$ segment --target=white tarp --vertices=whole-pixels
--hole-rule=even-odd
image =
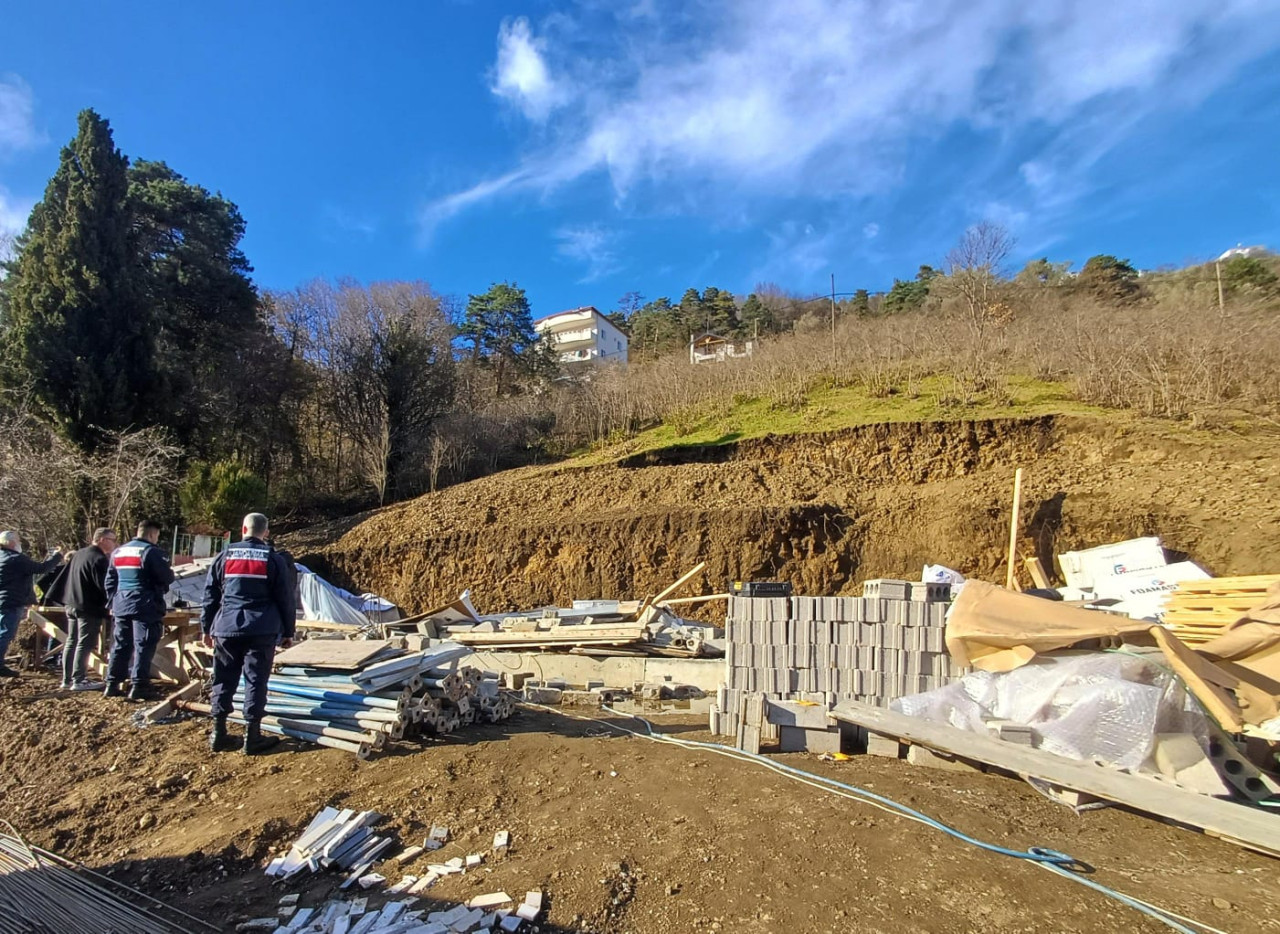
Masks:
[[[304,620],[321,621],[351,625],[366,628],[372,627],[369,618],[352,606],[343,596],[340,590],[303,566],[298,564],[299,580],[299,590]]]

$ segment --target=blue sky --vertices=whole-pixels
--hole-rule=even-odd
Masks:
[[[609,310],[627,290],[654,298],[712,284],[744,294],[764,280],[805,294],[823,291],[834,272],[839,290],[883,289],[924,262],[936,264],[967,224],[998,220],[1016,235],[1015,265],[1039,254],[1079,263],[1096,252],[1116,253],[1148,268],[1210,257],[1237,243],[1280,245],[1280,0],[685,0],[577,0],[573,2],[294,2],[197,4],[43,1],[7,4],[0,33],[0,229],[18,229],[52,172],[80,108],[92,106],[112,122],[118,145],[131,156],[157,159],[238,203],[249,226],[244,248],[265,288],[289,288],[316,276],[425,279],[443,293],[464,296],[505,278],[526,287],[537,316],[587,303]]]

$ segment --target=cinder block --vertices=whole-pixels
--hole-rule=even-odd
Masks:
[[[981,770],[961,760],[941,755],[920,745],[909,745],[907,749],[906,760],[914,765],[920,765],[937,769],[960,772],[973,772]]]
[[[826,705],[816,706],[804,704],[770,700],[766,706],[766,716],[769,721],[779,726],[824,730],[830,727]]]
[[[836,753],[841,751],[841,734],[839,728],[834,726],[826,729],[809,729],[787,726],[779,726],[779,741],[782,752]]]
[[[912,582],[910,586],[909,598],[914,602],[925,604],[950,601],[951,587],[950,583],[934,582]]]
[[[866,752],[871,755],[897,759],[903,757],[903,747],[896,738],[868,732],[867,735]]]
[[[876,579],[864,582],[863,589],[863,597],[903,600],[908,598],[911,585],[909,581],[893,579]]]

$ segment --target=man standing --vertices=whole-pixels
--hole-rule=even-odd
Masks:
[[[108,615],[105,581],[109,566],[109,557],[118,545],[116,531],[99,527],[93,534],[92,544],[73,553],[69,562],[64,603],[67,610],[67,638],[62,657],[62,688],[77,691],[102,690],[102,684],[87,680],[87,661],[90,651],[97,645],[102,626]]]
[[[277,643],[286,648],[292,644],[296,622],[296,598],[290,588],[290,576],[284,559],[265,540],[268,533],[268,520],[263,514],[252,513],[244,517],[241,543],[228,546],[209,568],[200,623],[205,645],[215,648],[211,705],[215,723],[208,742],[214,752],[229,751],[237,745],[227,731],[227,720],[233,709],[233,700],[243,672],[246,685],[244,714],[247,726],[243,747],[245,754],[254,755],[273,747],[279,740],[261,735],[261,722],[266,706],[268,680]]]
[[[122,683],[127,675],[131,682],[129,700],[147,700],[152,661],[161,636],[166,608],[164,597],[175,576],[158,544],[161,526],[149,519],[139,524],[135,539],[113,551],[105,579],[104,591],[115,618],[114,636],[110,656],[105,697],[122,696]]]
[[[15,531],[4,531],[0,536],[0,677],[16,677],[17,672],[7,667],[5,660],[9,647],[28,608],[36,603],[34,588],[34,578],[56,569],[64,559],[58,549],[54,549],[44,563],[35,561],[22,553],[21,536]]]

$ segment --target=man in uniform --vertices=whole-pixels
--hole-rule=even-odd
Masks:
[[[62,657],[62,688],[74,691],[102,690],[102,684],[87,679],[87,659],[90,651],[97,647],[102,626],[108,615],[108,605],[105,589],[105,578],[110,564],[109,557],[117,546],[117,536],[113,529],[99,528],[94,531],[92,544],[73,553],[69,562],[64,599],[67,612],[67,638]]]
[[[36,603],[34,588],[35,578],[57,568],[64,561],[60,551],[54,549],[44,563],[37,562],[22,553],[21,536],[15,531],[5,531],[0,536],[0,677],[17,677],[17,672],[7,667],[5,659],[8,649],[28,608]]]
[[[176,577],[158,544],[161,526],[148,519],[138,525],[135,539],[114,550],[105,579],[105,593],[115,619],[114,637],[110,655],[105,697],[122,696],[122,683],[127,675],[131,682],[129,700],[143,700],[149,698],[149,684],[152,661],[163,630],[162,621],[166,611],[165,594]]]
[[[227,732],[227,720],[233,709],[233,699],[243,674],[246,686],[244,715],[247,724],[243,747],[245,754],[254,755],[273,747],[279,739],[261,735],[261,722],[266,706],[268,680],[277,644],[287,648],[292,644],[296,622],[296,600],[285,560],[267,543],[268,521],[264,514],[252,513],[244,517],[241,542],[227,547],[211,564],[206,583],[201,621],[204,644],[214,648],[212,699],[213,729],[208,743],[214,752],[229,751],[238,745]]]

